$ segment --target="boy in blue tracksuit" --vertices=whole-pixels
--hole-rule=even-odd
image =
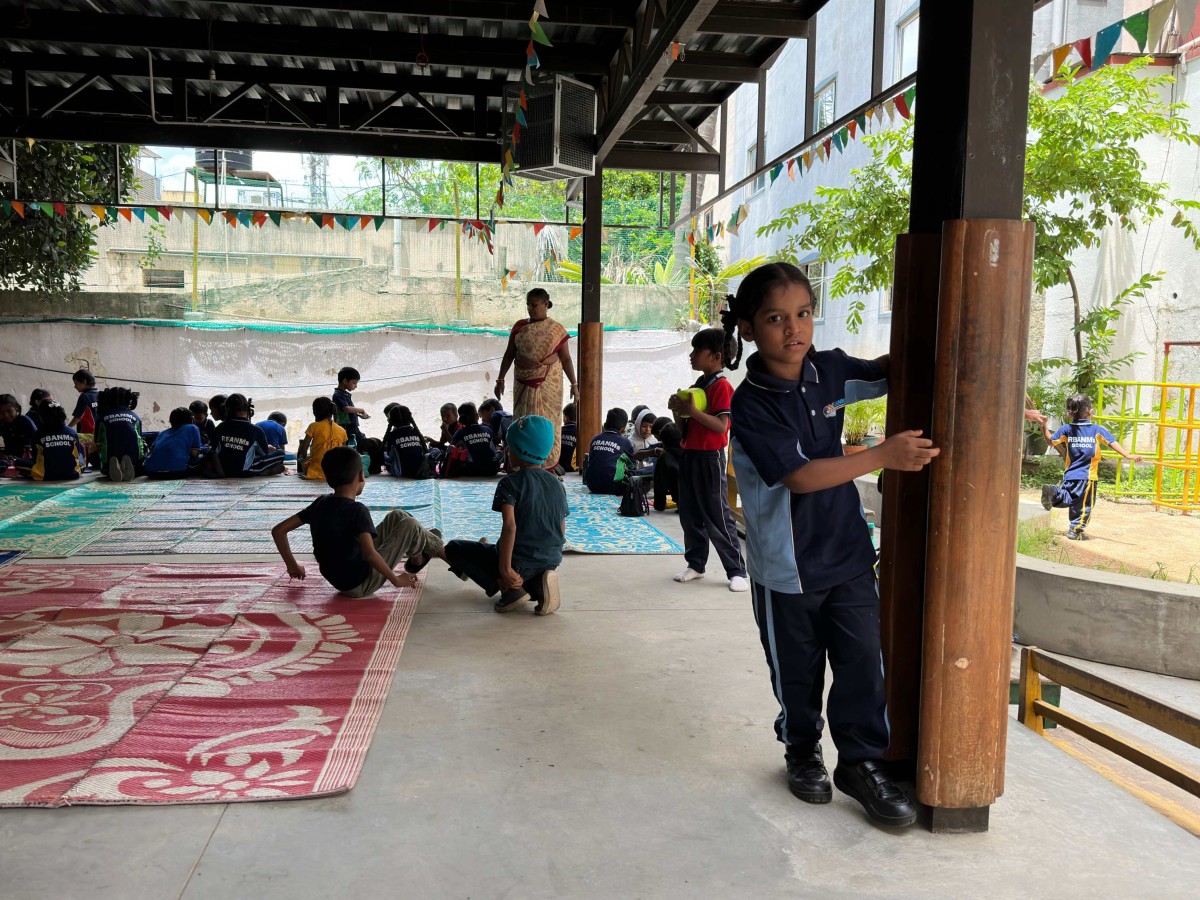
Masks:
[[[1072,540],[1086,540],[1085,530],[1089,522],[1095,498],[1099,464],[1102,454],[1102,446],[1107,445],[1124,458],[1133,462],[1140,462],[1142,458],[1125,451],[1107,429],[1089,421],[1092,411],[1092,401],[1086,394],[1076,394],[1067,399],[1066,410],[1070,423],[1062,425],[1052,436],[1043,419],[1042,424],[1043,435],[1049,444],[1058,448],[1065,449],[1067,464],[1061,485],[1043,485],[1041,501],[1045,509],[1068,507],[1070,519],[1067,537]]]
[[[593,438],[588,449],[586,466],[583,470],[583,479],[591,493],[620,495],[623,491],[624,470],[621,464],[622,456],[632,460],[635,452],[631,442],[624,434],[628,421],[628,415],[622,408],[613,408],[607,413],[602,432]]]
[[[845,457],[840,443],[844,408],[847,404],[884,394],[889,358],[856,359],[839,350],[819,352],[813,348],[812,292],[807,279],[794,265],[775,263],[759,267],[745,278],[721,319],[727,333],[740,336],[731,370],[741,358],[741,338],[756,343],[757,351],[747,362],[747,377],[734,393],[731,406],[733,461],[745,516],[747,556],[755,616],[780,711],[775,723],[776,736],[784,744],[788,787],[801,801],[822,804],[832,800],[832,789],[821,751],[823,686],[827,660],[834,674],[827,705],[830,732],[839,754],[832,783],[863,805],[871,819],[892,826],[910,825],[917,817],[913,803],[891,779],[881,761],[889,743],[881,652],[878,590],[873,568],[875,555],[853,479],[879,468],[918,471],[939,453],[919,432],[902,432],[861,453]]]

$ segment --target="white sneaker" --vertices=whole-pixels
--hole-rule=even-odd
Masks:
[[[704,573],[698,572],[688,567],[683,570],[674,576],[673,580],[677,582],[684,583],[700,579],[704,577]]]
[[[735,576],[729,580],[728,589],[732,592],[746,592],[750,590],[750,585],[747,579],[742,576]]]

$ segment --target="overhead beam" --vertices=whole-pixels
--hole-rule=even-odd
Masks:
[[[466,38],[405,32],[244,23],[231,21],[85,13],[66,13],[29,9],[30,26],[20,31],[20,41],[40,41],[99,47],[191,51],[208,54],[239,53],[266,57],[351,60],[362,62],[387,62],[410,65],[422,50],[434,61],[502,70],[523,70],[527,39]],[[603,76],[609,69],[602,48],[587,44],[556,43],[554,54],[544,54],[543,71]]]
[[[724,102],[725,96],[719,92],[700,92],[692,93],[684,91],[656,91],[651,93],[647,101],[648,106],[708,106],[715,107]]]
[[[715,174],[719,172],[721,157],[717,154],[701,152],[680,152],[637,149],[618,146],[611,150],[606,158],[606,168],[647,171],[658,171],[672,173],[684,173]]]
[[[676,0],[667,7],[666,19],[642,49],[630,77],[620,88],[614,102],[609,105],[597,142],[598,159],[603,162],[633,118],[663,81],[672,65],[671,44],[677,42],[686,42],[694,35],[704,20],[716,5],[717,0]],[[652,4],[658,0],[646,0]]]
[[[664,107],[663,112],[701,148],[710,153],[716,154],[720,152],[681,116],[669,107]]]
[[[313,67],[229,65],[219,63],[215,66],[216,84],[268,83],[278,86],[318,87],[390,93],[403,86],[427,95],[478,96],[501,97],[508,81],[500,79],[484,79],[330,70]],[[144,55],[138,58],[14,52],[0,52],[0,69],[10,70],[19,69],[29,72],[107,75],[148,78],[148,65]],[[171,80],[182,79],[202,82],[208,87],[210,66],[207,62],[191,63],[154,59],[155,79]]]
[[[689,135],[672,122],[666,122],[659,120],[648,121],[642,120],[629,127],[621,136],[621,142],[630,143],[648,143],[678,145],[688,143],[691,139]]]
[[[106,116],[55,116],[44,120],[0,118],[0,140],[33,138],[39,140],[90,143],[157,144],[172,146],[210,148],[249,147],[259,151],[324,153],[346,155],[410,158],[493,164],[497,159],[495,140],[466,139],[386,133],[293,129],[241,124],[234,126],[173,124]]]
[[[92,85],[96,81],[98,76],[90,75],[85,75],[71,85],[60,95],[58,99],[39,111],[41,117],[47,116],[66,104],[72,99]]]
[[[758,2],[719,2],[700,27],[699,33],[804,39],[808,37],[808,19],[800,16],[796,6],[787,4]]]
[[[682,80],[740,84],[757,83],[759,67],[755,65],[702,64],[693,62],[689,60],[671,63],[664,80],[669,81]]]
[[[527,22],[530,16],[530,4],[526,2],[491,2],[487,0],[407,0],[401,5],[394,0],[340,0],[334,4],[326,0],[213,0],[210,6],[240,7],[369,13],[423,17],[506,22]],[[620,4],[596,3],[555,4],[554,24],[588,26],[607,29],[624,29],[632,27],[634,17],[631,11]]]

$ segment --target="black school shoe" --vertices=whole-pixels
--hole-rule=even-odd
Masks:
[[[1047,484],[1042,486],[1041,499],[1041,504],[1045,510],[1050,511],[1053,507],[1053,501],[1056,492],[1055,485]]]
[[[500,597],[496,601],[494,605],[494,610],[499,613],[505,613],[517,608],[522,603],[531,599],[530,594],[523,587],[502,592]]]
[[[785,760],[789,790],[797,797],[806,802],[816,804],[826,804],[832,800],[832,788],[828,772],[823,761],[822,748],[818,742],[788,745],[785,754]]]
[[[917,815],[916,807],[907,796],[890,778],[879,761],[868,760],[853,764],[838,764],[834,771],[833,780],[838,789],[860,802],[871,819],[881,824],[896,827],[908,826],[915,822]]]

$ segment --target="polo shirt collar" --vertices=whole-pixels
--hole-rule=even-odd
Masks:
[[[798,382],[780,378],[770,374],[766,369],[757,352],[747,358],[747,381],[756,386],[766,390],[783,393],[792,392],[797,386]],[[807,383],[820,383],[819,375],[813,360],[814,351],[810,349],[805,358],[801,381]]]

